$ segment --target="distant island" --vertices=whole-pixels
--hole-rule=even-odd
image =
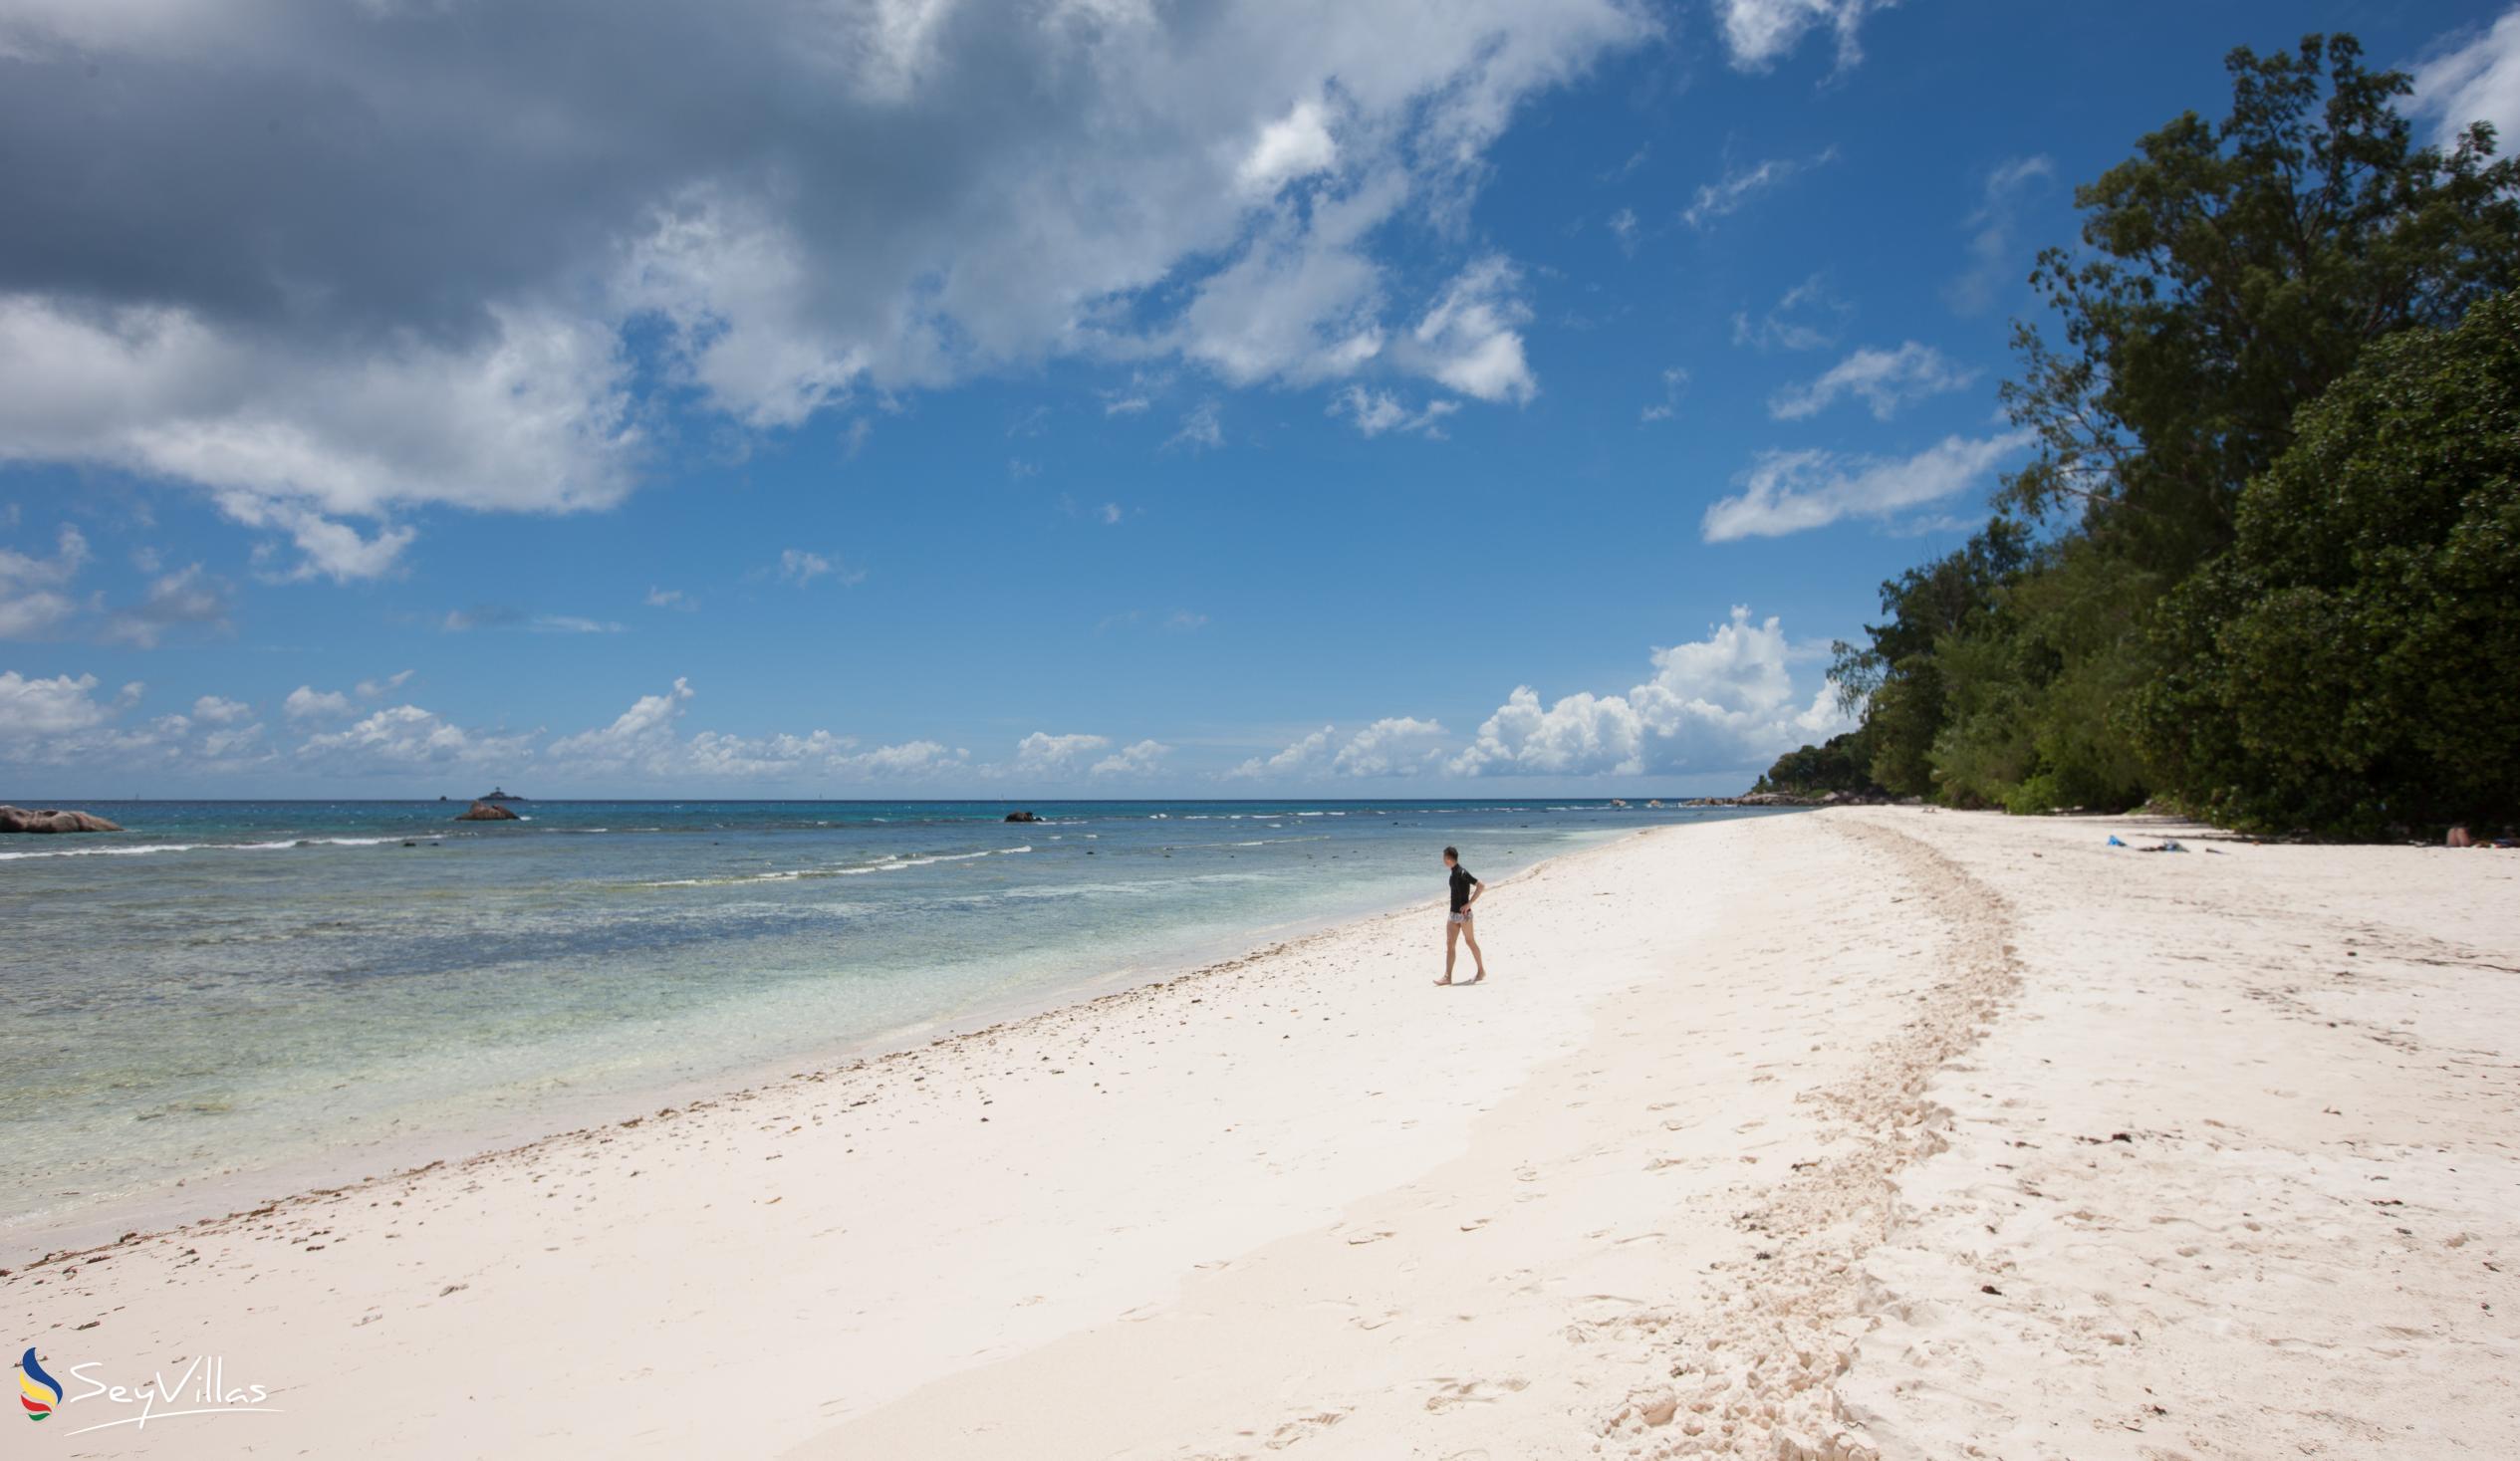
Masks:
[[[495,788],[492,792],[472,799],[477,803],[523,802],[530,799],[524,797],[510,794],[499,788]]]

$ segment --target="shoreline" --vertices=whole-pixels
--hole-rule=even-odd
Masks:
[[[1548,859],[1493,888],[1487,987],[1429,990],[1441,933],[1407,908],[852,1067],[105,1248],[0,1279],[48,1366],[93,1362],[115,1377],[209,1352],[288,1414],[82,1436],[70,1455],[566,1454],[1272,1456],[1791,1457],[1798,1461],[2304,1454],[2497,1456],[2520,1346],[2520,1218],[2506,1198],[2520,1174],[2520,870],[2424,850],[2251,847],[2159,857],[2105,847],[2172,824],[1868,809],[1659,829]]]
[[[25,1271],[111,1249],[126,1242],[164,1237],[405,1179],[427,1171],[519,1155],[544,1144],[600,1133],[656,1106],[699,1110],[803,1081],[823,1081],[976,1035],[995,1033],[1145,989],[1232,970],[1352,926],[1376,924],[1436,907],[1440,894],[1363,912],[1330,913],[1187,945],[1179,958],[1077,977],[855,1039],[839,1040],[774,1061],[760,1060],[710,1074],[555,1101],[568,1112],[337,1143],[324,1153],[186,1179],[175,1186],[54,1222],[29,1223],[7,1234],[0,1272]],[[1489,885],[1499,887],[1530,877],[1554,862],[1595,854],[1663,827],[1607,834],[1600,842],[1544,856]],[[381,1166],[354,1178],[351,1169]]]

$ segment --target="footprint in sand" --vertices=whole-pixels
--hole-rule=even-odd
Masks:
[[[1438,1380],[1438,1390],[1426,1399],[1425,1408],[1430,1411],[1439,1411],[1461,1404],[1491,1404],[1527,1387],[1529,1381],[1519,1378],[1509,1378],[1499,1381],[1472,1380],[1468,1381]]]
[[[1277,1427],[1266,1440],[1265,1444],[1272,1450],[1284,1449],[1338,1424],[1348,1416],[1346,1410],[1326,1410],[1315,1414],[1293,1418]]]

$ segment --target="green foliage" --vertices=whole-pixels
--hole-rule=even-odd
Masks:
[[[1960,550],[1885,583],[1880,592],[1887,622],[1866,626],[1867,644],[1836,643],[1831,671],[1846,707],[1865,706],[1865,728],[1873,753],[1871,774],[1881,787],[1896,795],[1931,796],[1935,792],[1931,747],[1948,714],[1939,647],[1973,626],[1993,608],[1997,591],[2029,564],[2029,532],[2017,522],[1998,518]]]
[[[2007,411],[2038,447],[1999,500],[2045,533],[2001,517],[1971,546],[1883,585],[1886,620],[1839,649],[1833,671],[1851,705],[1862,702],[1874,776],[1889,791],[2019,812],[2135,806],[2157,790],[2252,824],[2368,829],[2425,808],[2508,806],[2477,745],[2441,719],[2510,720],[2520,702],[2465,650],[2486,644],[2516,663],[2509,623],[2472,604],[2455,615],[2392,591],[2383,609],[2373,577],[2470,584],[2510,569],[2507,507],[2448,520],[2411,490],[2394,516],[2373,507],[2356,526],[2312,526],[2342,508],[2296,461],[2318,415],[2303,411],[2367,359],[2395,361],[2520,282],[2520,163],[2494,160],[2492,127],[2475,124],[2447,152],[2418,145],[2396,103],[2410,91],[2403,75],[2364,70],[2353,38],[2310,36],[2292,53],[2231,52],[2232,109],[2219,122],[2188,113],[2140,140],[2135,155],[2077,191],[2085,249],[2046,251],[2032,278],[2056,316],[2057,341],[2016,324],[2020,375],[2002,388]],[[2438,471],[2451,448],[2401,433],[2401,475]],[[2463,687],[2424,673],[2427,657],[2469,666]]]
[[[2499,827],[2520,820],[2520,295],[2480,304],[2455,331],[2411,331],[2376,346],[2357,369],[2298,417],[2298,440],[2239,500],[2234,547],[2170,597],[2157,637],[2177,669],[2138,696],[2137,730],[2183,801],[2241,826],[2355,836],[2468,820]]]
[[[2352,366],[2369,343],[2403,329],[2454,325],[2475,302],[2520,284],[2520,163],[2491,160],[2493,129],[2478,123],[2447,153],[2418,145],[2394,103],[2411,91],[2403,74],[2365,70],[2354,38],[2311,36],[2292,54],[2229,53],[2232,111],[2217,123],[2188,113],[2140,140],[2136,155],[2077,191],[2087,251],[2045,250],[2032,277],[2063,325],[2061,349],[2027,326],[2015,326],[2024,376],[2003,388],[2011,418],[2038,436],[2039,457],[2007,485],[2011,502],[2034,515],[2059,507],[2081,508],[2088,529],[2138,564],[2175,579],[2229,542],[2239,490],[2290,444],[2294,411]]]
[[[1779,758],[1752,790],[1815,797],[1833,792],[1864,793],[1876,790],[1870,771],[1872,752],[1863,730],[1836,735],[1819,746],[1806,745]]]

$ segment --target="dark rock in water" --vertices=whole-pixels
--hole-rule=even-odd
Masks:
[[[1007,823],[1029,823],[1038,822],[1042,820],[1037,814],[1029,811],[1016,811],[1006,815],[1003,820]]]
[[[519,814],[503,806],[494,805],[486,801],[474,801],[466,811],[453,820],[464,821],[496,821],[521,820]]]
[[[46,809],[31,810],[0,804],[0,834],[13,833],[45,834],[105,832],[120,832],[125,830],[115,823],[82,811]]]

